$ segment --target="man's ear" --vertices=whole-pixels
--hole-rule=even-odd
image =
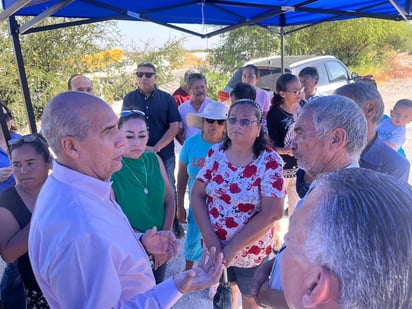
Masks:
[[[335,151],[340,149],[341,148],[346,146],[347,140],[347,132],[342,128],[337,128],[328,133],[330,134],[329,139],[330,137],[330,149]]]
[[[377,108],[378,108],[378,104],[377,104],[376,100],[371,100],[363,107],[363,111],[367,120],[371,120],[376,114]]]
[[[68,156],[72,158],[79,158],[79,154],[77,144],[77,140],[76,140],[72,137],[68,136],[61,138],[61,145],[64,153]]]
[[[335,275],[326,267],[322,266],[316,266],[316,270],[311,273],[312,278],[306,278],[309,280],[308,283],[309,288],[306,290],[302,300],[302,304],[304,308],[317,308],[323,306],[327,308],[337,308],[337,302],[339,295],[339,282]]]

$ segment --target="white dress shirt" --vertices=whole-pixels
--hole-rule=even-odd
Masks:
[[[171,278],[156,286],[149,261],[145,251],[120,208],[111,197],[111,184],[85,175],[54,162],[53,171],[40,192],[32,218],[29,236],[29,254],[35,276],[48,302],[52,308],[163,308],[169,308],[182,296]]]

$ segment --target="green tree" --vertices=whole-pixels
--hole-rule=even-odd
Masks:
[[[142,51],[135,52],[128,55],[128,58],[132,60],[136,64],[143,62],[150,62],[156,65],[157,73],[157,85],[167,84],[175,78],[172,73],[173,70],[179,68],[183,64],[184,60],[184,56],[185,50],[182,45],[183,43],[182,39],[173,38],[167,41],[161,48],[153,48],[150,42],[146,42],[144,47]]]
[[[104,99],[110,103],[117,101],[122,100],[125,94],[136,88],[136,77],[135,72],[138,64],[144,62],[151,62],[156,66],[157,72],[157,78],[156,82],[157,86],[161,87],[166,85],[174,80],[173,70],[180,67],[183,63],[185,50],[182,46],[182,40],[178,39],[170,39],[160,48],[153,48],[150,43],[146,41],[145,45],[141,51],[127,52],[122,60],[108,67],[103,70],[103,76],[96,76],[93,80],[98,85],[101,94]],[[138,49],[133,46],[132,49]]]
[[[301,27],[289,27],[285,29],[289,33],[285,39],[285,45],[286,55],[321,55],[330,54],[336,56],[349,66],[358,66],[368,64],[376,65],[388,60],[395,52],[412,51],[412,24],[405,22],[400,22],[376,19],[361,18],[341,21],[321,23],[301,30],[296,30]],[[254,26],[238,28],[222,35],[222,46],[211,52],[210,62],[216,67],[225,72],[231,73],[249,60],[276,54],[280,54],[279,35],[266,29]]]
[[[364,18],[324,23],[301,30],[292,33],[286,37],[286,48],[287,54],[297,55],[310,54],[330,54],[335,56],[342,60],[347,66],[357,66],[367,64],[365,63],[378,64],[392,55],[392,52],[407,51],[411,51],[412,33],[412,26],[408,23]]]
[[[36,118],[39,119],[45,105],[56,94],[67,89],[67,81],[70,76],[76,73],[85,72],[86,66],[82,56],[112,48],[120,39],[114,22],[105,22],[65,28],[24,35],[20,37],[29,87]],[[0,97],[11,109],[15,115],[17,124],[20,128],[26,124],[26,118],[21,91],[9,36],[6,23],[0,23],[2,33],[0,40],[0,70],[4,78],[0,79]],[[68,19],[52,18],[44,21],[43,26],[68,21]],[[23,24],[29,18],[19,18],[18,23]]]
[[[222,35],[222,46],[212,51],[209,61],[213,65],[218,67],[224,72],[232,73],[246,62],[252,59],[274,55],[279,53],[279,35],[266,29],[256,26],[246,26],[226,33]]]

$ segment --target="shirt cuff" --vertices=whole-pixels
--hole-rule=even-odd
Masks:
[[[174,305],[183,295],[177,288],[174,282],[173,277],[170,278],[157,285],[156,289],[156,293],[157,295],[161,295],[161,299],[158,299],[159,303],[161,306],[161,308],[168,308]]]

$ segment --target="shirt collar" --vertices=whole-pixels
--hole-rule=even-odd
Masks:
[[[145,97],[149,97],[154,96],[155,92],[157,89],[157,88],[155,84],[154,88],[149,96],[146,96],[144,92],[138,87],[137,90],[139,94]]]
[[[103,181],[93,177],[86,175],[62,165],[55,160],[53,162],[53,171],[51,176],[63,183],[74,187],[79,190],[88,192],[98,196],[100,198],[105,196],[110,197],[111,193],[111,181]]]

